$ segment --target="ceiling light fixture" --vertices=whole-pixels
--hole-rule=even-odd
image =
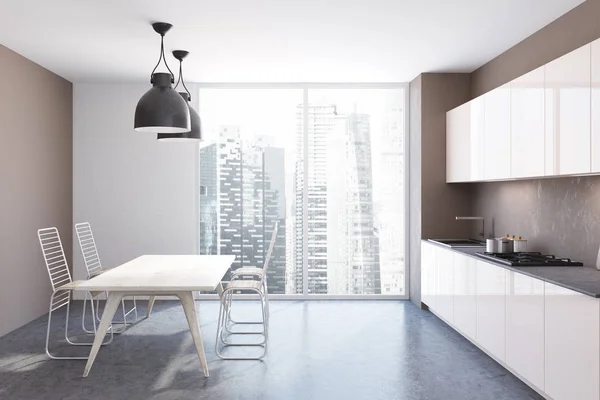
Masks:
[[[158,22],[152,24],[153,29],[161,35],[161,47],[159,59],[151,74],[151,84],[154,86],[144,94],[139,101],[135,110],[134,127],[135,131],[173,134],[191,131],[191,122],[189,108],[185,101],[171,86],[174,81],[174,76],[166,61],[164,53],[164,36],[171,29],[172,25],[167,23]],[[169,73],[165,73],[155,72],[162,59]]]
[[[179,75],[177,83],[174,88],[174,90],[177,88],[180,82],[185,90],[185,92],[179,92],[179,94],[185,101],[188,107],[191,120],[191,130],[187,132],[171,134],[167,133],[158,133],[157,139],[162,142],[198,142],[202,141],[201,122],[198,113],[191,107],[189,103],[191,100],[191,95],[184,81],[182,66],[183,59],[190,53],[184,50],[174,50],[172,53],[175,58],[179,61]]]

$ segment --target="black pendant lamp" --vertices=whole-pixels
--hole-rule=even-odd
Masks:
[[[139,101],[135,111],[134,127],[135,131],[172,134],[191,131],[191,121],[189,108],[186,102],[172,87],[172,83],[174,83],[174,76],[166,61],[164,53],[164,36],[170,29],[173,25],[166,23],[159,22],[152,24],[153,29],[161,35],[161,49],[159,59],[151,74],[151,84],[154,86],[144,94]],[[162,59],[169,73],[155,73]]]
[[[185,92],[179,92],[179,94],[185,101],[189,110],[191,121],[191,130],[188,132],[177,133],[173,134],[163,133],[158,133],[157,139],[162,142],[198,142],[202,141],[201,122],[198,113],[191,107],[189,103],[191,100],[191,95],[185,84],[183,74],[182,65],[183,59],[190,53],[184,50],[173,50],[173,55],[179,62],[179,77],[174,89],[176,89],[180,82],[185,90]]]

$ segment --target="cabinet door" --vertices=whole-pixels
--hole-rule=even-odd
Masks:
[[[506,363],[518,373],[539,389],[544,391],[544,282],[512,271],[508,271],[508,282],[506,304]]]
[[[481,261],[477,261],[477,283],[476,287],[477,293],[477,342],[484,348],[498,359],[504,362],[505,358],[505,320],[506,282],[507,270]]]
[[[449,250],[440,247],[436,247],[436,310],[437,314],[451,324],[453,321],[453,271],[453,252]]]
[[[592,42],[591,55],[592,59],[591,64],[591,130],[592,134],[591,139],[591,168],[592,172],[600,172],[600,39]]]
[[[435,262],[436,257],[434,245],[423,241],[421,244],[421,302],[427,305],[431,310],[435,310]]]
[[[456,328],[462,333],[473,340],[477,340],[477,294],[476,290],[477,272],[477,260],[454,252],[454,288],[453,290],[454,298],[453,302],[454,306],[453,323]]]
[[[470,117],[471,121],[470,140],[470,181],[480,181],[485,179],[485,167],[484,163],[485,143],[485,96],[481,96],[470,101]]]
[[[510,89],[511,97],[510,101],[511,113],[510,119],[511,123],[511,177],[515,178],[545,176],[544,117],[544,66],[516,79],[510,83]]]
[[[546,128],[547,139],[554,148],[554,172],[548,175],[558,175],[587,173],[591,171],[590,147],[591,139],[591,43],[551,62],[546,65],[546,121],[551,125]]]
[[[510,178],[511,159],[510,128],[510,86],[507,84],[491,91],[485,95],[484,104],[485,111],[484,122],[485,127],[484,132],[484,176],[485,180]]]
[[[446,116],[446,182],[467,182],[471,180],[470,146],[471,138],[471,131],[470,102],[448,112]]]
[[[600,350],[599,341],[600,313],[599,300],[549,283],[544,283],[545,291],[545,392],[555,400],[598,400],[600,396],[599,382],[600,366]]]

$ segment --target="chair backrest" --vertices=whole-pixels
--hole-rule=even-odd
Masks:
[[[86,222],[74,224],[84,262],[89,276],[102,270],[102,266],[99,257],[90,224]]]
[[[71,275],[69,271],[67,262],[59,234],[59,233],[56,227],[38,229],[38,237],[48,272],[53,291],[65,284],[72,282]]]
[[[264,272],[265,272],[263,276],[266,276],[266,272],[268,268],[276,240],[278,231],[278,222],[276,222],[273,228],[272,236],[269,245],[265,260],[263,267]]]

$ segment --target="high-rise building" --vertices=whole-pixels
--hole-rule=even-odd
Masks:
[[[376,226],[379,234],[379,240],[381,271],[381,280],[382,294],[404,294],[406,289],[404,285],[405,281],[405,237],[404,200],[405,196],[404,177],[404,137],[405,117],[404,110],[399,104],[403,103],[397,99],[398,94],[389,93],[385,101],[385,118],[379,138],[381,150],[378,154],[379,159],[378,166],[382,169],[376,173],[378,187],[377,192],[378,197],[375,203]]]
[[[285,293],[285,182],[282,176],[284,169],[284,149],[272,147],[264,138],[254,141],[242,142],[240,134],[240,128],[236,126],[221,126],[216,144],[202,148],[200,154],[200,178],[201,194],[205,193],[200,199],[200,224],[201,228],[200,241],[201,254],[217,254],[208,252],[214,250],[220,254],[231,254],[237,257],[230,269],[234,270],[240,267],[263,267],[274,224],[279,221],[280,226],[267,276],[267,282],[270,293]]]
[[[330,135],[328,160],[332,166],[328,171],[327,229],[328,277],[330,287],[329,294],[381,294],[379,251],[379,241],[374,224],[373,181],[371,152],[370,121],[369,114],[351,113],[347,115],[338,117],[338,125]]]
[[[288,286],[294,289],[294,293],[302,293],[303,275],[303,262],[307,263],[307,278],[308,284],[307,293],[312,294],[328,294],[327,263],[327,170],[328,166],[327,153],[328,136],[336,124],[336,105],[308,105],[307,107],[308,116],[307,125],[307,160],[304,159],[305,136],[304,127],[304,108],[302,104],[297,107],[297,131],[296,140],[297,160],[295,173],[294,192],[295,211],[294,220],[294,265],[290,266],[293,270],[293,282],[288,282]],[[304,219],[304,212],[305,208],[307,213],[306,226]],[[306,193],[307,204],[304,203]],[[305,167],[308,173],[305,177]]]
[[[199,216],[200,220],[199,229],[200,254],[214,255],[218,253],[218,238],[219,234],[218,207],[218,202],[219,184],[217,162],[217,143],[200,148],[199,154],[200,172],[200,179]]]

